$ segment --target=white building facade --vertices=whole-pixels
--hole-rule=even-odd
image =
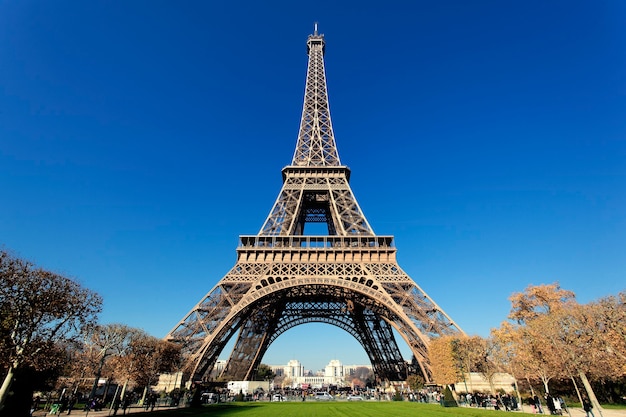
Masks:
[[[300,378],[305,376],[304,369],[301,363],[297,360],[290,360],[284,368],[283,376],[287,378],[292,379]]]
[[[358,367],[365,367],[371,369],[371,365],[353,365],[346,367],[338,360],[334,359],[330,361],[323,371],[313,375],[305,370],[300,361],[294,359],[289,361],[287,365],[283,366],[271,366],[276,375],[284,377],[283,387],[311,389],[324,389],[330,386],[343,387],[350,386],[350,381],[346,381],[346,376],[350,375]]]

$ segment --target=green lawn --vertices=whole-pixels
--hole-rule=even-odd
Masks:
[[[455,408],[445,408],[435,404],[427,404],[407,402],[372,402],[368,401],[360,402],[311,402],[293,402],[271,403],[258,402],[221,404],[205,406],[197,409],[188,408],[173,410],[166,410],[150,413],[156,417],[276,417],[410,417],[449,417],[453,416],[476,417],[493,417],[504,414],[504,411],[497,411],[463,407]],[[519,416],[524,414],[517,413],[514,415]]]

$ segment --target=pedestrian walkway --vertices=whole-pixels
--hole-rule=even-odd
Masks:
[[[100,411],[95,411],[91,410],[88,412],[81,409],[76,409],[72,410],[70,416],[83,417],[98,417],[113,416],[114,411],[108,408],[105,408]],[[55,415],[62,416],[67,416],[67,411],[62,412],[59,414],[50,414],[50,411],[37,410],[32,416],[35,417],[50,417]],[[145,413],[149,414],[151,411],[139,406],[128,407],[125,414],[132,414]],[[153,411],[176,409],[177,407],[160,406],[162,407],[155,407]],[[120,408],[115,416],[124,416],[124,411]]]
[[[622,410],[606,409],[604,408],[600,411],[594,408],[593,411],[595,417],[626,417],[626,410]],[[569,408],[570,413],[572,417],[582,417],[586,416],[586,412],[581,408]]]
[[[594,417],[626,417],[626,410],[621,410],[607,409],[603,408],[600,413],[597,409],[593,409]],[[582,408],[568,407],[569,412],[563,412],[562,417],[568,417],[568,415],[572,417],[586,417],[586,412]],[[530,408],[526,406],[524,408],[524,413],[531,414]],[[535,413],[536,417],[543,416],[551,416],[547,413],[542,414],[540,413]]]

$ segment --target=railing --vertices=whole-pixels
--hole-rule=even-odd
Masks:
[[[279,248],[298,249],[334,249],[336,250],[378,248],[395,248],[393,236],[288,236],[241,235],[238,250],[253,249],[275,249]]]

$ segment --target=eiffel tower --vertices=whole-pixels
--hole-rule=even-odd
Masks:
[[[352,335],[366,351],[377,378],[382,381],[402,381],[411,373],[418,373],[431,380],[427,346],[431,337],[463,332],[446,314],[397,264],[393,236],[376,235],[361,210],[350,188],[350,169],[340,162],[330,117],[324,63],[325,41],[315,25],[314,33],[307,39],[308,65],[303,109],[296,148],[291,164],[282,170],[283,186],[268,216],[257,235],[240,235],[236,264],[165,338],[182,344],[192,380],[206,379],[223,349],[232,337],[238,335],[221,377],[231,380],[252,380],[267,348],[282,334],[295,326],[315,322],[337,326]],[[393,329],[410,347],[415,358],[412,369],[401,355]],[[326,223],[328,235],[303,235],[308,223]]]

